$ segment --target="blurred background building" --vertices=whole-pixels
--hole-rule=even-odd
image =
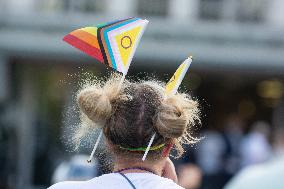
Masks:
[[[62,42],[62,37],[74,29],[128,16],[137,16],[147,18],[150,22],[135,55],[129,74],[133,76],[143,71],[156,74],[162,81],[167,81],[183,59],[191,53],[195,59],[182,85],[199,99],[202,108],[203,118],[202,128],[197,130],[199,136],[207,137],[195,149],[189,149],[187,156],[176,163],[194,163],[200,167],[203,175],[201,188],[221,188],[243,165],[246,160],[240,146],[244,146],[266,154],[261,161],[265,161],[271,153],[270,144],[270,133],[277,127],[283,127],[284,115],[284,1],[280,0],[79,0],[0,0],[0,188],[45,188],[51,184],[51,178],[56,166],[74,154],[66,152],[66,147],[61,139],[68,124],[76,119],[65,115],[69,105],[74,103],[71,99],[78,87],[77,82],[81,72],[88,71],[100,76],[106,75],[106,68],[84,54]]]

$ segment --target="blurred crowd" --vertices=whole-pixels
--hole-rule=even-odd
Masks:
[[[240,118],[233,116],[228,119],[225,126],[219,131],[211,129],[205,130],[203,133],[204,138],[193,150],[189,150],[188,158],[179,163],[178,167],[179,181],[182,186],[187,189],[216,189],[221,188],[230,189],[261,188],[265,186],[271,186],[265,188],[280,188],[281,179],[284,175],[284,133],[282,128],[274,128],[265,121],[257,121],[251,125],[247,131],[244,130],[245,126]],[[275,169],[269,170],[269,165],[274,163],[279,160],[279,166],[275,167]],[[266,168],[264,170],[267,176],[262,176],[260,171],[265,164]],[[269,180],[269,173],[274,180],[275,181]],[[273,176],[278,169],[279,175]],[[256,169],[253,171],[249,171],[252,169]],[[263,182],[260,181],[264,178]]]

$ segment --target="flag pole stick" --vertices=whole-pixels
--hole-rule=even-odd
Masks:
[[[99,135],[97,139],[94,147],[88,160],[86,161],[89,163],[90,163],[92,159],[97,148],[102,136],[103,132],[103,131],[101,128]],[[125,78],[126,74],[123,74],[123,75],[120,80],[118,89],[120,90],[121,87]]]
[[[142,156],[142,161],[145,161],[147,155],[150,149],[156,135],[156,131],[152,136],[148,145],[145,152],[144,153],[143,158]]]
[[[86,161],[89,163],[90,163],[98,146],[99,143],[103,133],[103,131],[101,130],[98,137],[94,147],[88,160]]]

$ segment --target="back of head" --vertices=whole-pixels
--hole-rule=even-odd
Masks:
[[[152,145],[155,148],[149,152],[149,158],[159,158],[164,146],[172,143],[179,147],[180,155],[182,152],[181,143],[193,143],[197,141],[190,135],[190,129],[199,118],[199,111],[197,106],[197,102],[193,100],[187,94],[166,95],[162,84],[157,82],[133,82],[125,81],[121,87],[119,84],[119,77],[113,76],[103,85],[98,84],[86,87],[79,91],[77,98],[78,103],[81,110],[82,114],[87,116],[97,127],[101,127],[115,154],[141,158],[141,154],[147,146],[152,135],[156,132],[157,134]]]

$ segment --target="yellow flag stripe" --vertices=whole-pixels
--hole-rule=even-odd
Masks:
[[[97,36],[97,27],[87,27],[79,29],[82,30],[91,34],[95,36]]]
[[[185,60],[178,68],[170,80],[167,84],[165,88],[165,90],[167,94],[172,93],[176,93],[178,88],[182,81],[189,67],[192,60],[193,59],[189,58]]]

